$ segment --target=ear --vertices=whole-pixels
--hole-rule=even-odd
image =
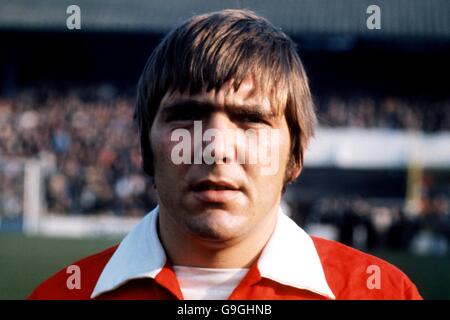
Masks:
[[[294,162],[291,172],[291,177],[290,181],[295,181],[299,176],[303,168],[302,166],[299,162],[295,161]]]
[[[286,171],[284,182],[285,184],[289,184],[295,181],[299,176],[302,170],[302,166],[300,162],[296,161],[295,157],[292,157],[288,164],[288,167]]]

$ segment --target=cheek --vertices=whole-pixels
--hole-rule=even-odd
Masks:
[[[286,166],[290,159],[292,155],[291,154],[291,138],[289,133],[286,129],[287,132],[284,132],[284,134],[282,138],[281,137],[281,142],[279,147],[280,151],[280,158],[283,162],[282,163]]]
[[[173,142],[170,139],[170,134],[162,129],[155,128],[151,130],[150,139],[153,156],[153,159],[155,168],[168,165],[170,164],[170,150],[171,152]]]
[[[287,169],[287,165],[290,158],[290,135],[288,134],[288,130],[278,129],[280,130],[274,130],[269,134],[260,136],[261,139],[258,139],[257,143],[247,144],[246,154],[258,155],[256,164],[249,164],[245,165],[245,169],[249,178],[255,183],[256,188],[264,190],[281,190],[284,182],[285,173]],[[266,192],[262,192],[262,194],[267,194]]]
[[[286,170],[286,167],[291,155],[290,144],[290,136],[287,129],[283,128],[281,129],[273,130],[263,141],[262,145],[260,145],[261,149],[261,153],[265,156],[261,157],[264,160],[263,167],[265,167],[263,172],[275,178],[278,176],[283,176]]]
[[[174,129],[162,126],[154,128],[151,133],[150,138],[153,154],[153,162],[155,170],[155,175],[159,175],[166,180],[179,179],[180,175],[184,175],[189,166],[192,161],[193,157],[192,153],[193,147],[190,137],[191,135],[189,131],[185,130],[182,137],[174,133]]]
[[[284,161],[283,162],[284,167],[285,166],[291,157],[291,137],[288,125],[287,124],[286,120],[284,120],[284,122],[279,131],[280,136],[279,139],[279,144],[280,160]]]

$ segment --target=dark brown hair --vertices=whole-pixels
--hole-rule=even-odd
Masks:
[[[163,96],[168,92],[188,92],[193,95],[205,90],[220,89],[228,80],[233,80],[234,90],[238,89],[243,79],[249,74],[253,73],[258,91],[268,95],[273,106],[285,114],[291,137],[292,162],[303,167],[304,152],[310,139],[313,135],[316,119],[307,78],[293,41],[285,34],[265,19],[248,10],[228,9],[221,11],[194,16],[167,34],[148,59],[138,84],[137,101],[135,113],[140,137],[144,171],[149,175],[153,176],[153,162],[149,134],[155,116]]]

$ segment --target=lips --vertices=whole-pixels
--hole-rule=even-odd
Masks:
[[[229,181],[221,180],[201,180],[201,181],[194,183],[191,187],[195,198],[200,201],[204,202],[223,203],[231,201],[235,198],[240,194],[241,190],[237,184],[233,182]]]
[[[235,184],[234,183],[222,180],[217,181],[211,180],[202,180],[192,185],[192,189],[195,191],[216,190],[239,190],[239,187]]]

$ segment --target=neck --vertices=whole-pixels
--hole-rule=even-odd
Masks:
[[[256,261],[273,232],[277,221],[278,213],[278,204],[249,230],[244,234],[232,239],[224,241],[212,240],[201,238],[188,232],[168,215],[160,205],[158,227],[159,225],[159,237],[168,257],[174,265],[191,266],[209,268],[249,268],[255,260]]]

